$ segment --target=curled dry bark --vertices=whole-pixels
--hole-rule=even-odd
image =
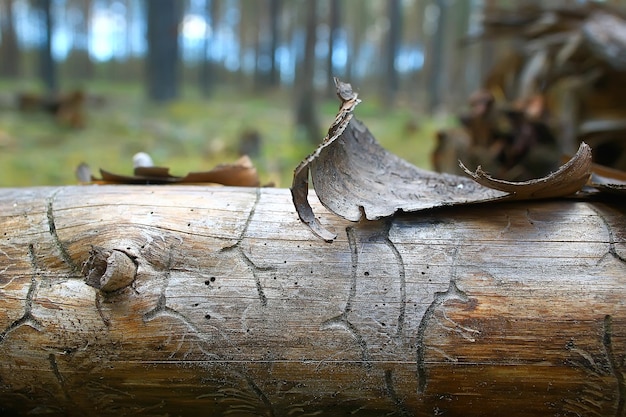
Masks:
[[[576,155],[556,171],[545,177],[531,181],[515,182],[501,180],[494,178],[482,170],[480,166],[473,172],[469,171],[461,162],[460,165],[468,175],[481,185],[508,193],[506,200],[515,200],[545,198],[549,198],[565,196],[578,192],[588,182],[591,172],[591,148],[586,144],[582,142]]]
[[[300,218],[318,236],[327,241],[332,241],[336,236],[320,223],[307,200],[309,173],[316,193],[321,203],[332,212],[348,220],[357,221],[362,219],[373,220],[391,216],[398,212],[412,212],[444,206],[506,200],[534,199],[559,197],[575,193],[585,185],[591,173],[591,148],[583,143],[577,154],[557,171],[543,178],[517,183],[498,180],[483,172],[479,166],[475,174],[463,167],[471,178],[431,172],[416,167],[381,147],[363,123],[353,117],[354,108],[360,101],[350,85],[335,78],[338,96],[341,101],[340,109],[322,144],[296,168],[291,191],[294,203]]]

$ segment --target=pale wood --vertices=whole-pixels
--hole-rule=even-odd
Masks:
[[[0,415],[235,415],[301,416],[310,415],[489,415],[524,416],[577,415],[624,416],[626,339],[626,231],[623,204],[569,200],[468,206],[400,216],[392,220],[354,224],[327,213],[317,202],[312,205],[322,224],[339,235],[333,244],[317,239],[298,219],[288,190],[189,186],[87,186],[81,187],[2,189],[0,195]],[[111,294],[86,285],[81,269],[93,249],[115,252],[115,265],[124,265],[126,255],[136,264],[136,278],[130,286]]]

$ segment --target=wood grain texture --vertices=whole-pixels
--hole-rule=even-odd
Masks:
[[[308,416],[312,415],[617,416],[625,415],[626,299],[626,230],[623,203],[560,201],[467,206],[399,216],[388,221],[350,223],[327,213],[310,195],[322,224],[338,232],[338,240],[329,244],[317,238],[299,221],[288,190],[189,186],[87,186],[83,187],[0,189],[0,415],[140,415]],[[136,276],[130,286],[110,294],[87,285],[81,272],[94,247],[125,254],[136,263]]]

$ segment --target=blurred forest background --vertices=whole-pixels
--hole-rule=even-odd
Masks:
[[[482,18],[492,10],[514,10],[520,2],[509,0],[0,0],[0,186],[22,186],[77,183],[73,172],[80,163],[121,173],[132,173],[132,156],[139,151],[149,152],[156,165],[170,167],[173,174],[207,170],[219,163],[235,161],[240,154],[249,154],[260,172],[262,181],[289,187],[293,167],[322,140],[339,104],[334,95],[333,75],[351,83],[364,102],[355,111],[383,145],[418,166],[431,169],[430,154],[435,144],[435,130],[456,125],[455,113],[466,106],[469,96],[483,85],[484,78],[497,60],[516,46],[516,39],[497,37],[462,45],[462,40],[482,33]],[[536,1],[543,7],[567,7],[584,3],[572,0]],[[51,116],[33,109],[64,105],[64,110]],[[605,1],[621,7],[626,1]]]

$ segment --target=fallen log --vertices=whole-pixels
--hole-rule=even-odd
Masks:
[[[285,416],[324,415],[505,415],[509,416],[552,415],[623,416],[626,398],[624,363],[626,356],[626,209],[620,202],[565,200],[462,206],[355,223],[331,215],[309,194],[320,222],[339,234],[332,244],[319,239],[298,219],[288,190],[189,186],[80,186],[55,188],[0,189],[0,415],[216,415]]]

